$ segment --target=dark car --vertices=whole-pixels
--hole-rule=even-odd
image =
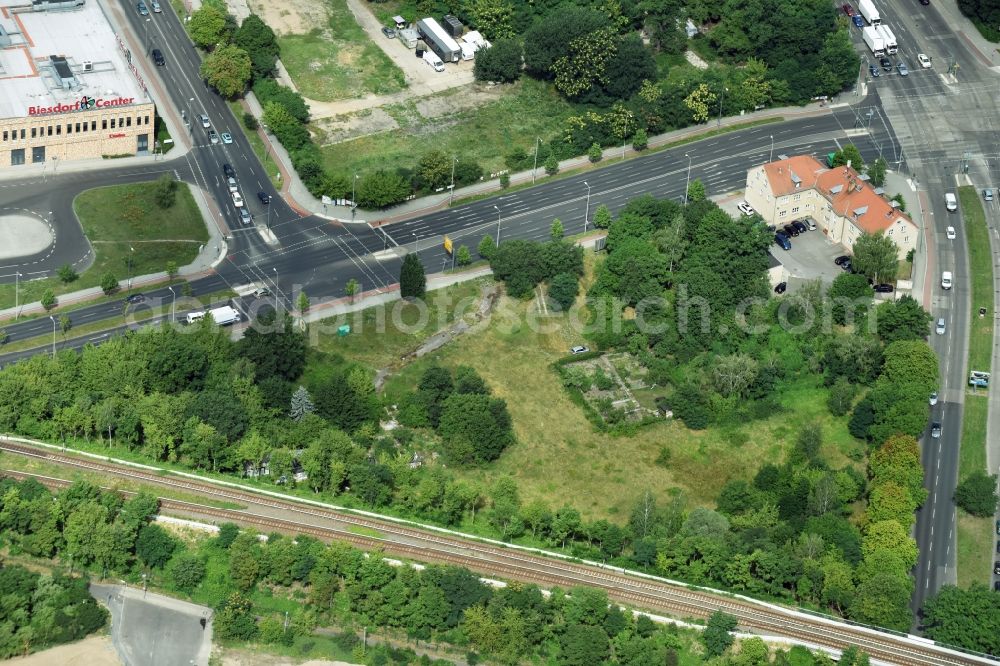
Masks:
[[[140,293],[131,294],[126,297],[126,302],[130,304],[136,304],[141,303],[145,301],[144,295]]]
[[[228,163],[224,163],[222,166],[224,174],[227,178],[235,177],[235,171],[232,166]]]
[[[869,67],[870,74],[873,78],[875,77],[879,77],[882,71],[874,64],[870,64]]]
[[[859,28],[864,28],[864,22],[862,16],[859,14],[855,14],[852,18],[854,25]]]
[[[797,220],[792,223],[792,227],[800,233],[805,233],[808,231],[808,227],[801,221]]]
[[[268,205],[271,199],[270,195],[262,191],[257,192],[257,196],[262,205]]]
[[[159,49],[153,49],[151,53],[155,64],[158,66],[165,66],[165,59],[162,53]]]
[[[791,224],[788,224],[781,228],[785,234],[789,236],[795,237],[799,235],[799,230]]]
[[[930,429],[930,434],[932,438],[940,438],[941,434],[941,423],[937,421],[932,421]]]
[[[775,286],[774,291],[777,294],[784,294],[787,289],[787,282],[780,282]]]
[[[1000,520],[997,520],[996,523],[996,531],[997,535],[1000,535]]]
[[[994,566],[994,574],[999,575],[1000,575],[1000,561],[995,561]]]
[[[849,255],[842,255],[835,258],[834,263],[838,266],[842,266],[846,262],[850,262],[851,258]]]
[[[999,553],[1000,553],[1000,541],[997,541],[996,544],[996,552]]]
[[[386,27],[382,27],[381,31],[386,38],[392,39],[396,37],[396,32],[394,29]]]
[[[889,58],[883,56],[880,60],[880,64],[883,70],[887,72],[891,72],[892,68],[892,64]]]
[[[850,4],[843,4],[842,7],[843,12],[849,17],[853,17],[855,15],[855,11]]]
[[[876,293],[890,293],[894,291],[893,285],[889,284],[879,284],[872,287]]]
[[[994,588],[993,588],[995,592],[1000,592],[1000,581],[995,581],[994,584]],[[924,4],[929,4],[929,2],[925,2],[927,3],[921,3]]]
[[[920,4],[925,6],[929,6],[930,4],[930,0],[920,0]]]
[[[775,233],[774,237],[775,243],[781,247],[785,250],[791,250],[791,244],[788,236],[780,231]],[[998,527],[998,534],[1000,534],[1000,527]],[[997,523],[1000,525],[1000,522]]]
[[[848,272],[851,272],[853,267],[852,262],[849,260],[840,264],[841,269]]]
[[[142,0],[140,0],[136,5],[138,13],[142,16],[148,16],[149,14],[148,8]]]

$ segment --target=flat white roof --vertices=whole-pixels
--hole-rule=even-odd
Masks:
[[[0,118],[32,117],[89,108],[145,103],[150,100],[146,92],[141,73],[130,64],[129,59],[137,61],[143,57],[142,53],[131,54],[115,33],[98,4],[91,0],[77,6],[65,1],[61,10],[56,2],[40,5],[54,7],[45,11],[32,11],[31,0],[0,0]]]

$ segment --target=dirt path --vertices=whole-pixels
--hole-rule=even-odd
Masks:
[[[91,636],[80,641],[55,647],[25,657],[15,658],[4,663],[19,666],[49,666],[57,664],[61,666],[122,666],[122,662],[116,653],[108,636]]]
[[[466,319],[461,319],[452,323],[446,328],[430,336],[414,350],[401,357],[399,362],[378,370],[374,380],[375,390],[380,392],[388,378],[413,361],[444,346],[463,334],[480,329],[487,324],[490,316],[500,296],[500,285],[495,283],[482,288],[480,303],[470,322]]]

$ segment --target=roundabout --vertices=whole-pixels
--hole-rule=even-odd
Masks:
[[[55,232],[49,221],[35,214],[22,210],[0,209],[0,261],[18,258],[32,258],[31,263],[38,263],[48,258],[55,251]]]

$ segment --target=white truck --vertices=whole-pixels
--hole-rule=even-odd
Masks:
[[[859,9],[861,14],[868,23],[873,26],[880,25],[882,21],[879,13],[872,0],[860,0]]]
[[[434,51],[429,49],[430,50],[425,51],[422,59],[437,72],[443,72],[445,68],[440,58]]]
[[[187,314],[185,320],[187,324],[192,324],[205,318],[206,314],[210,316],[215,323],[220,326],[224,326],[239,322],[242,318],[240,312],[231,306],[222,306],[206,311],[202,311],[192,312]]]
[[[876,27],[883,39],[887,54],[896,54],[898,50],[898,45],[894,34],[888,26],[884,24],[881,24]]]
[[[874,56],[879,57],[886,55],[886,47],[884,39],[876,27],[868,26],[863,29],[863,38],[866,44]]]
[[[464,41],[460,43],[460,47],[462,55],[461,58],[466,61],[474,59],[477,49],[478,48],[474,45]]]

